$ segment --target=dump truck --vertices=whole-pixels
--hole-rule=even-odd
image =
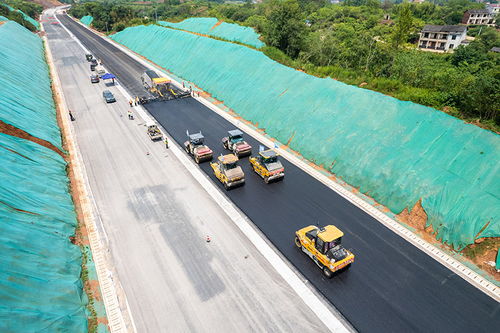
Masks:
[[[271,149],[260,151],[258,155],[249,158],[250,163],[254,171],[264,179],[265,183],[269,183],[274,180],[282,180],[285,174],[284,172],[284,168],[278,158],[279,155]]]
[[[163,135],[154,122],[146,122],[147,132],[151,140],[154,141],[163,140]]]
[[[334,273],[339,271],[348,269],[354,261],[355,256],[352,252],[345,249],[341,243],[344,233],[339,229],[331,224],[321,228],[311,225],[296,231],[295,239],[295,245],[310,257],[323,272],[324,276],[329,279],[333,277]]]
[[[209,147],[204,144],[204,137],[201,132],[197,133],[191,134],[187,131],[186,132],[188,137],[188,141],[184,142],[184,146],[187,153],[192,156],[197,164],[198,164],[204,161],[212,160],[213,156],[213,151]]]
[[[246,142],[243,138],[243,134],[240,130],[236,129],[228,131],[228,136],[222,139],[222,144],[224,148],[230,150],[238,157],[246,156],[251,155],[252,150],[252,146]]]
[[[245,181],[245,176],[243,171],[239,165],[237,164],[238,160],[237,156],[233,154],[228,154],[223,156],[219,156],[217,162],[211,163],[210,164],[212,168],[217,179],[222,182],[226,190],[230,189],[237,186],[244,185]]]

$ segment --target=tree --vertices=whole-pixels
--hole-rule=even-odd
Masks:
[[[270,5],[270,12],[268,18],[269,23],[267,27],[266,36],[267,43],[271,46],[276,47],[292,57],[296,57],[301,49],[303,42],[306,29],[305,25],[302,19],[299,5],[296,0],[278,0],[272,2]]]
[[[403,44],[407,42],[409,38],[412,33],[413,23],[413,18],[411,10],[409,3],[404,3],[398,7],[398,16],[391,40],[394,47],[399,48]]]

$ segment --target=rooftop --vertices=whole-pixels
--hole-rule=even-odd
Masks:
[[[266,150],[259,152],[260,155],[265,158],[269,158],[272,157],[277,156],[277,154],[274,150],[270,149],[269,149],[267,150]]]
[[[474,14],[489,14],[489,11],[486,9],[470,9],[472,10],[468,10],[467,13]]]
[[[232,130],[228,131],[229,136],[232,137],[238,136],[242,136],[243,134],[240,130],[236,129],[234,130]]]
[[[318,237],[320,237],[323,241],[328,242],[330,242],[339,238],[343,236],[344,234],[343,232],[336,227],[332,225],[328,225],[324,227],[324,231],[322,228],[318,233]]]
[[[421,30],[424,32],[459,32],[461,33],[466,31],[466,26],[456,25],[425,25],[423,29]]]
[[[226,164],[233,163],[238,161],[238,157],[233,154],[229,154],[222,156],[222,155],[218,157],[218,160],[223,163]]]

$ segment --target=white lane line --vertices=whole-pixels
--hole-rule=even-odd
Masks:
[[[309,165],[303,160],[288,151],[281,148],[276,148],[284,158],[324,184],[325,185],[368,214],[398,235],[461,277],[466,281],[498,302],[500,302],[500,288],[492,282],[433,245],[427,242],[370,204],[343,187]],[[231,123],[246,132],[258,141],[270,147],[274,147],[275,142],[241,121],[234,119],[229,113],[224,111],[206,99],[195,95],[194,98]],[[179,89],[183,89],[182,84],[171,77],[161,68],[137,56],[134,52],[111,39],[106,37],[100,36],[104,40],[118,48],[146,67],[153,70],[158,74],[171,80]],[[88,28],[76,20],[76,22],[88,29]]]
[[[263,256],[276,270],[279,274],[290,286],[304,302],[316,315],[331,332],[349,332],[342,321],[333,314],[325,303],[308,287],[304,283],[288,265],[253,228],[248,222],[248,218],[243,217],[241,213],[217,187],[185,153],[167,133],[163,128],[163,134],[167,136],[171,143],[170,148],[173,153],[214,200],[252,243]],[[136,106],[135,110],[144,121],[155,121],[142,106]],[[130,96],[121,85],[116,86],[127,100],[131,100]],[[81,43],[79,43],[85,51],[86,50]],[[156,123],[161,128],[160,124]]]

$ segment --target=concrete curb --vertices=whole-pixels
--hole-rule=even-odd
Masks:
[[[57,72],[53,60],[49,43],[45,35],[43,38],[45,42],[47,55],[47,60],[52,75],[54,87],[59,96],[60,106],[63,113],[61,117],[64,126],[67,130],[68,135],[66,140],[76,181],[82,191],[81,202],[80,202],[84,219],[85,226],[87,230],[90,246],[97,273],[100,288],[107,316],[110,332],[127,332],[125,321],[119,302],[115,285],[120,283],[114,280],[112,274],[111,266],[106,258],[106,250],[101,241],[93,212],[93,196],[86,175],[84,163],[78,147],[73,128],[67,117],[68,109]],[[43,24],[41,29],[43,32]]]

